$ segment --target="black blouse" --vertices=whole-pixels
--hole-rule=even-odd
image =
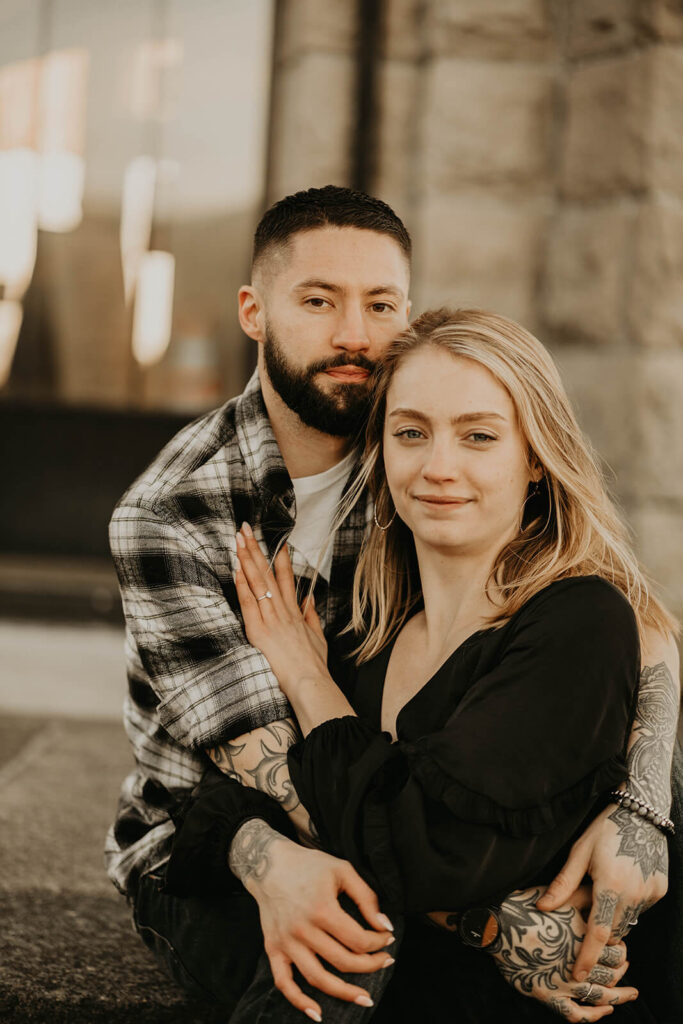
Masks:
[[[609,790],[627,777],[625,750],[635,704],[640,658],[635,613],[621,592],[597,576],[556,581],[528,601],[503,627],[477,632],[456,649],[397,715],[397,742],[380,729],[380,715],[385,676],[392,644],[358,670],[346,693],[358,716],[333,719],[321,724],[289,751],[289,766],[295,788],[314,821],[326,849],[351,861],[378,893],[384,905],[406,912],[458,909],[503,897],[514,889],[549,880],[574,838]]]
[[[636,700],[640,657],[635,615],[622,593],[598,576],[558,580],[529,600],[503,627],[476,632],[461,645],[398,713],[396,743],[380,727],[380,711],[391,645],[351,674],[343,688],[357,715],[328,720],[289,750],[289,766],[294,786],[317,827],[324,848],[351,861],[377,892],[384,908],[407,912],[458,909],[502,898],[514,889],[550,881],[576,836],[612,787],[627,777],[625,751]],[[180,818],[166,877],[166,891],[181,895],[222,895],[239,885],[226,866],[228,849],[239,826],[250,817],[263,817],[278,830],[292,836],[291,824],[279,803],[211,769]]]

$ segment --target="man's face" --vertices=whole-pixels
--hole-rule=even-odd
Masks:
[[[409,272],[407,261],[398,243],[388,235],[354,228],[327,227],[297,233],[282,251],[275,254],[259,285],[264,307],[263,350],[265,369],[276,392],[306,425],[329,435],[349,436],[363,425],[369,402],[369,378],[376,361],[391,340],[407,326],[410,307],[408,300]]]

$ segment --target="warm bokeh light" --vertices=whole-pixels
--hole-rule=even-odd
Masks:
[[[37,154],[29,149],[24,148],[0,151],[0,285],[4,287],[4,298],[21,300],[31,280],[36,260],[37,244],[36,199],[37,194],[38,162]]]
[[[174,293],[175,259],[173,255],[163,251],[154,250],[144,254],[140,263],[135,300],[132,342],[133,354],[138,363],[143,366],[150,366],[159,361],[167,350],[171,337]]]
[[[86,104],[89,57],[85,49],[53,51],[44,58],[41,79],[39,139],[41,166],[39,189],[38,224],[41,229],[58,232],[72,231],[82,221],[82,204],[85,176],[84,160]]]
[[[126,305],[132,301],[141,260],[150,243],[153,219],[157,170],[156,162],[149,156],[139,156],[128,164],[124,173],[121,210],[120,241],[124,286],[124,292]]]
[[[0,389],[4,386],[9,378],[17,342],[19,336],[23,315],[22,304],[16,300],[0,300]]]

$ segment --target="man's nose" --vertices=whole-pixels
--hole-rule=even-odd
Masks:
[[[368,349],[370,344],[366,323],[361,309],[350,308],[345,310],[337,326],[333,340],[334,346],[349,351],[360,351]]]

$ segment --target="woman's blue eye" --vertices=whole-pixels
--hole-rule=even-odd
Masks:
[[[422,432],[415,428],[405,428],[405,429],[397,431],[394,436],[403,438],[404,437],[410,439],[418,439],[422,437]]]
[[[493,436],[480,432],[473,432],[468,435],[468,439],[475,441],[475,443],[480,443],[491,442],[495,440]]]

